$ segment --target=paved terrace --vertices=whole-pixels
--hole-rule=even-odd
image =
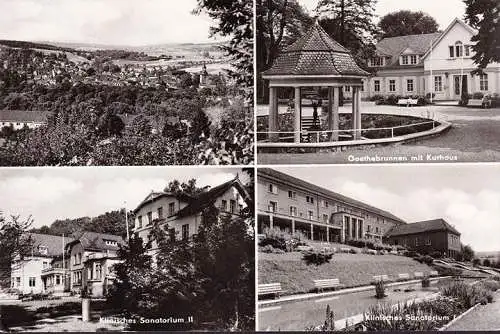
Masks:
[[[438,114],[453,125],[449,131],[437,137],[423,139],[410,143],[350,150],[334,153],[326,151],[325,152],[286,154],[264,153],[258,153],[258,163],[263,164],[346,163],[364,161],[351,161],[352,158],[361,158],[367,156],[373,157],[377,156],[390,157],[396,156],[407,157],[409,163],[411,157],[423,154],[424,160],[418,162],[471,162],[478,161],[487,162],[500,161],[500,108],[485,109],[443,105],[439,105],[416,107],[408,107],[377,105],[373,102],[363,101],[361,107],[362,113],[377,114],[412,115],[419,117],[425,117],[426,112]],[[257,108],[257,116],[267,114],[267,106],[260,104]],[[434,156],[447,156],[449,160],[427,160],[426,154]],[[339,108],[339,113],[351,113],[351,105],[347,104]],[[303,116],[312,116],[312,108],[303,107]],[[287,106],[280,106],[279,113],[286,113]]]

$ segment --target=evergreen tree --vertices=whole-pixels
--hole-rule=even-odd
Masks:
[[[203,110],[198,110],[198,111],[192,121],[191,130],[191,135],[194,142],[200,142],[203,138],[208,138],[210,135],[210,122],[208,117]]]
[[[487,67],[487,65],[493,62],[500,62],[500,2],[497,0],[464,0],[466,8],[465,18],[469,25],[478,30],[478,34],[472,37],[471,42],[477,42],[471,46],[475,53],[472,58],[478,66],[478,72]]]

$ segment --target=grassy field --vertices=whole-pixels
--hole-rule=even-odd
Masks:
[[[387,255],[349,254],[339,253],[335,254],[330,263],[318,266],[312,265],[307,265],[302,259],[301,253],[297,252],[281,254],[272,254],[258,252],[258,276],[260,284],[269,283],[280,282],[285,295],[309,292],[314,288],[312,280],[316,279],[339,278],[341,283],[346,287],[352,287],[370,284],[374,275],[388,275],[393,279],[400,273],[409,273],[412,277],[414,272],[420,272],[427,273],[434,269],[405,256]]]

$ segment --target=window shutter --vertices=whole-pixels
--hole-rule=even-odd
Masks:
[[[453,58],[454,56],[454,48],[453,46],[449,46],[450,57]]]

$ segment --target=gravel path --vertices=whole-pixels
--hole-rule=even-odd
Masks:
[[[471,312],[466,315],[451,326],[445,330],[450,331],[476,331],[481,330],[496,331],[500,331],[500,291],[497,291],[494,297],[494,302],[490,304],[484,305],[479,306]]]

